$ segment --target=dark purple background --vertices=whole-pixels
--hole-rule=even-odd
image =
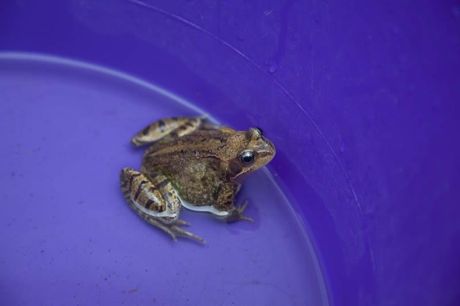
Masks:
[[[244,1],[143,1],[43,1],[35,3],[23,1],[3,1],[0,7],[0,50],[31,51],[59,55],[91,62],[121,70],[160,85],[193,101],[220,119],[237,127],[245,127],[249,124],[262,126],[281,149],[271,168],[298,211],[302,212],[310,228],[329,286],[330,294],[336,305],[403,305],[412,304],[435,305],[459,305],[460,289],[459,159],[460,147],[458,142],[460,87],[460,5],[458,1],[389,1],[379,4],[368,1],[260,1],[256,2]]]

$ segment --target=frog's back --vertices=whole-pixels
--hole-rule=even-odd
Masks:
[[[152,144],[146,151],[144,155],[144,161],[157,159],[159,160],[165,157],[170,157],[173,155],[189,155],[186,153],[191,152],[198,157],[204,154],[208,156],[214,155],[216,156],[222,153],[225,149],[228,137],[232,134],[227,131],[230,130],[226,128],[224,129],[214,129],[198,130],[188,135],[180,137],[166,137],[159,141]]]
[[[226,171],[225,164],[222,160],[222,153],[226,146],[226,142],[229,134],[226,130],[214,129],[208,130],[199,130],[189,135],[181,137],[165,139],[154,144],[149,148],[144,156],[142,168],[143,172],[152,176],[156,173],[160,173],[164,175],[169,179],[179,192],[182,198],[191,203],[209,204],[215,200],[215,196],[221,183],[226,180]]]

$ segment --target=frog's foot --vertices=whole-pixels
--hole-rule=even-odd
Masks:
[[[182,228],[176,225],[174,225],[169,228],[173,235],[173,241],[174,239],[175,241],[177,236],[187,238],[203,244],[207,243],[206,242],[203,238],[189,231],[185,230]]]
[[[175,220],[170,223],[151,217],[146,217],[143,219],[152,225],[157,227],[165,232],[170,235],[171,238],[175,241],[177,241],[177,237],[182,237],[190,239],[203,244],[205,243],[205,240],[201,237],[180,227],[180,225],[190,225],[186,221],[180,220]]]
[[[132,143],[136,146],[140,146],[152,143],[163,138],[167,136],[181,137],[191,133],[198,129],[201,125],[205,118],[202,116],[198,117],[194,117],[190,118],[186,117],[175,117],[162,119],[155,122],[149,125],[135,135],[132,139]]]
[[[250,222],[254,222],[254,220],[250,217],[244,215],[243,213],[246,208],[248,204],[248,202],[246,199],[242,204],[232,209],[229,213],[225,218],[226,221],[230,223],[232,222],[236,222],[242,220]]]

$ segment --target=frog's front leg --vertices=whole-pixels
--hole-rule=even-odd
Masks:
[[[164,175],[157,175],[153,177],[149,177],[142,173],[129,168],[124,168],[121,173],[121,188],[123,193],[131,208],[141,217],[149,223],[161,229],[170,235],[175,241],[177,236],[185,237],[200,242],[205,242],[202,238],[192,233],[181,228],[180,225],[187,225],[186,222],[178,219],[181,206],[181,201],[177,192]]]
[[[230,222],[234,222],[242,220],[253,222],[253,219],[244,215],[243,213],[247,206],[247,201],[245,201],[241,204],[235,207],[235,197],[239,190],[241,186],[240,184],[232,182],[222,184],[217,197],[216,203],[213,207],[220,212],[224,212],[228,213],[223,216],[219,214],[225,221]]]
[[[184,117],[173,117],[159,120],[151,124],[146,127],[132,138],[132,143],[136,146],[140,146],[154,142],[169,135],[176,137],[180,137],[191,133],[200,127],[205,117],[196,117],[192,118]]]

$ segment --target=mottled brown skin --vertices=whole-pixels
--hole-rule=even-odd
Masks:
[[[173,238],[177,235],[199,240],[201,238],[178,227],[177,223],[180,206],[184,206],[189,209],[208,212],[228,221],[252,220],[242,214],[247,204],[235,206],[235,197],[240,188],[241,178],[267,164],[275,156],[275,149],[271,142],[265,138],[257,128],[246,131],[236,131],[230,128],[213,125],[200,117],[196,118],[181,117],[160,120],[152,124],[137,134],[132,141],[135,145],[151,144],[145,153],[140,172],[127,168],[122,171],[122,188],[132,208],[147,221],[169,233]],[[165,202],[171,201],[175,204],[167,208]],[[139,183],[129,185],[130,180]],[[158,194],[167,196],[162,198]]]

